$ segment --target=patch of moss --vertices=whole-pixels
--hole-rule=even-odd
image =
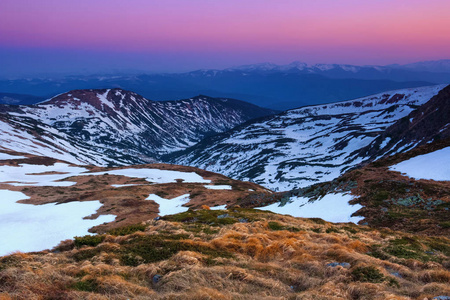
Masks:
[[[109,231],[108,230],[108,234],[116,236],[123,236],[131,234],[138,231],[145,231],[146,227],[146,225],[144,224],[134,224],[132,225],[125,226],[123,227],[115,228]]]
[[[72,258],[79,262],[80,261],[91,259],[93,257],[97,255],[101,252],[101,249],[99,248],[92,248],[90,249],[84,249],[77,252],[73,254]]]
[[[439,226],[442,228],[446,228],[444,229],[449,228],[450,228],[450,221],[447,221],[439,223]]]
[[[326,233],[340,233],[340,230],[336,229],[338,228],[331,227],[326,229]]]
[[[126,241],[122,246],[121,262],[126,265],[130,265],[134,266],[138,263],[151,263],[167,259],[180,251],[192,251],[201,253],[214,258],[217,257],[222,257],[231,258],[232,254],[228,252],[216,249],[211,247],[198,244],[191,241],[184,241],[180,234],[178,239],[174,239],[175,235],[164,236],[158,235],[147,236],[139,237],[130,241]]]
[[[272,222],[268,222],[268,225],[269,229],[274,230],[281,230],[285,229],[285,226],[282,225],[277,222],[271,221]]]
[[[406,237],[402,237],[404,238],[392,240],[389,242],[389,246],[385,248],[385,252],[391,255],[399,258],[410,259],[414,259],[425,262],[431,260],[430,256],[424,252],[423,245],[415,239]]]
[[[259,220],[256,213],[256,215],[251,213],[256,211],[251,209],[250,209],[246,209],[238,208],[240,209],[226,210],[189,210],[185,212],[174,215],[164,216],[162,219],[169,221],[188,223],[197,223],[211,225],[225,225],[237,223],[240,220],[244,219],[248,222]]]
[[[87,280],[83,280],[75,282],[71,287],[73,289],[81,291],[90,292],[97,292],[98,290],[98,282],[94,279],[89,279]]]
[[[366,267],[358,267],[353,270],[352,270],[351,274],[353,278],[354,281],[367,282],[376,283],[380,283],[384,281],[385,279],[384,275],[376,268],[372,266],[368,266]]]
[[[351,232],[349,233],[356,234],[358,231],[357,230],[351,227],[346,226],[341,229],[344,229],[346,231]]]
[[[74,239],[74,243],[77,248],[81,248],[80,247],[85,245],[94,247],[101,243],[104,239],[106,237],[103,235],[85,235],[87,236],[79,237],[75,237]]]
[[[448,256],[450,256],[450,244],[449,244],[447,239],[444,239],[436,237],[432,237],[427,241],[425,243],[431,250],[435,250],[439,251],[445,255]]]

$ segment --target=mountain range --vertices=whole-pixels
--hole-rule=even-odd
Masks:
[[[27,94],[42,98],[49,98],[56,94],[76,89],[91,89],[120,88],[133,91],[149,99],[162,100],[184,99],[200,94],[217,97],[241,99],[263,107],[267,107],[278,110],[284,110],[309,105],[353,99],[391,90],[431,85],[442,84],[450,82],[449,60],[442,60],[402,65],[374,66],[360,66],[336,64],[320,64],[310,65],[296,61],[287,65],[277,65],[269,63],[242,66],[219,70],[200,70],[184,73],[162,74],[127,74],[72,76],[56,78],[0,79],[0,91],[4,93]],[[5,100],[11,104],[10,97]],[[23,102],[17,104],[28,104]]]

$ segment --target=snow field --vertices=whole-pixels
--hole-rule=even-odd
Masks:
[[[353,199],[353,196],[349,194],[338,193],[336,194],[328,194],[321,198],[313,202],[309,202],[309,198],[301,197],[292,197],[286,205],[280,207],[280,203],[274,203],[264,207],[255,208],[262,210],[268,210],[280,214],[286,214],[294,217],[311,218],[320,218],[326,221],[337,223],[341,223],[351,222],[356,223],[365,218],[358,216],[352,217],[351,215],[363,207],[359,204],[351,205],[348,202]]]
[[[424,179],[440,181],[450,181],[450,146],[427,154],[417,156],[405,161],[399,163],[390,167],[390,170],[400,172],[410,177],[417,179]]]
[[[89,234],[88,229],[101,224],[114,221],[115,215],[102,215],[94,220],[82,219],[85,217],[95,213],[102,205],[99,201],[75,202],[66,203],[58,205],[54,204],[34,205],[18,203],[16,201],[28,199],[26,195],[20,192],[5,190],[0,190],[0,256],[6,255],[15,251],[27,252],[34,251],[39,251],[51,248],[59,244],[59,241]]]

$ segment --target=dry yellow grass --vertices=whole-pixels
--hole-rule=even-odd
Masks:
[[[425,237],[386,230],[381,232],[376,230],[351,224],[334,224],[312,220],[288,217],[265,212],[242,209],[235,209],[224,212],[204,209],[166,217],[161,220],[147,222],[145,230],[126,235],[106,235],[94,246],[86,246],[90,240],[63,241],[57,251],[30,254],[16,253],[0,258],[0,299],[279,299],[421,299],[450,294],[450,241],[444,237]],[[216,218],[225,212],[230,218]]]

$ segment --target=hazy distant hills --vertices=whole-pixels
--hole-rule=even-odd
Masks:
[[[44,100],[46,98],[30,95],[19,94],[7,93],[1,93],[0,91],[0,104],[21,105],[33,104]]]
[[[220,70],[201,70],[185,73],[167,74],[72,76],[56,79],[28,79],[0,80],[0,92],[27,94],[49,98],[57,94],[76,89],[84,89],[121,88],[134,91],[149,99],[156,100],[166,100],[183,99],[200,94],[218,97],[242,99],[260,106],[281,110],[296,108],[301,106],[353,99],[385,91],[445,83],[450,83],[450,59],[401,65],[375,66],[359,66],[336,64],[320,64],[310,65],[296,61],[287,65],[277,65],[269,63],[242,66]]]

